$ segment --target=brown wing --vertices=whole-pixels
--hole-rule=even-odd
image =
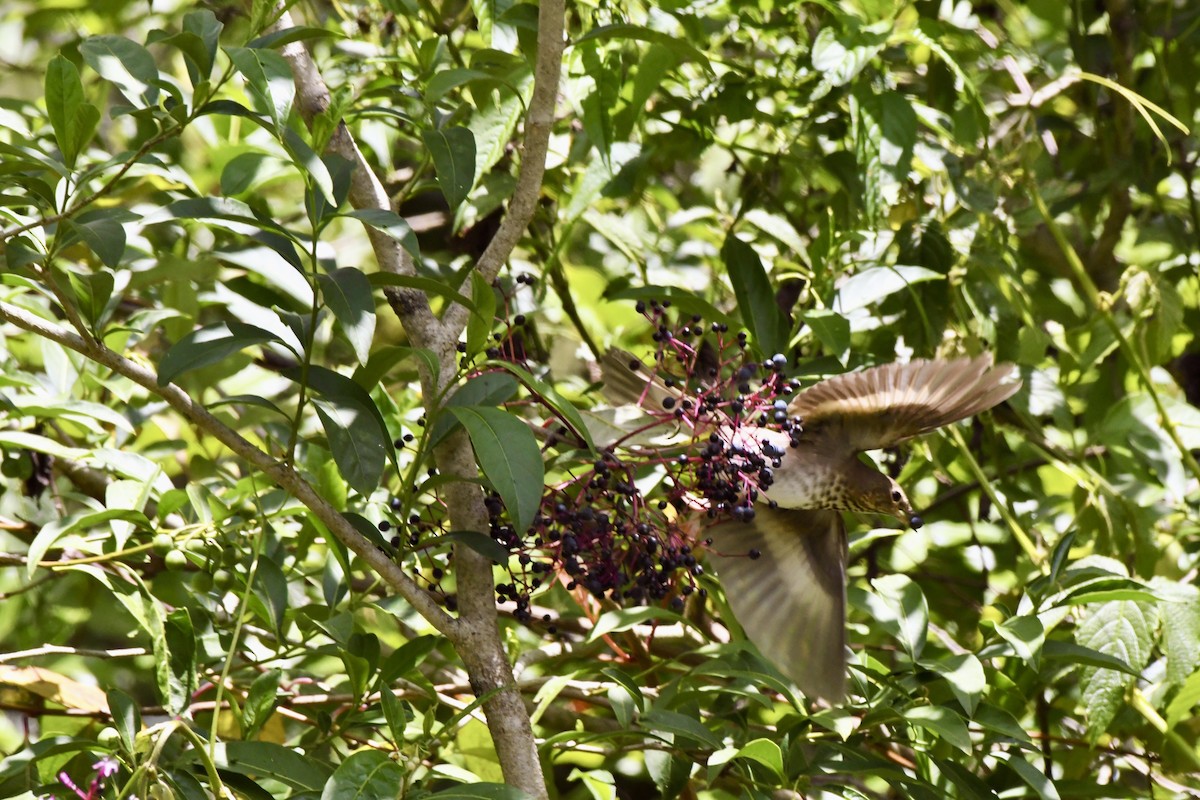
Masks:
[[[846,537],[840,512],[829,510],[774,510],[760,506],[752,522],[727,522],[707,529],[714,542],[709,558],[721,581],[729,605],[748,638],[807,695],[837,702],[845,694],[845,587]],[[757,549],[762,555],[754,560],[746,554]]]
[[[604,386],[603,392],[607,400],[614,405],[631,404],[654,410],[662,410],[664,399],[678,397],[680,392],[671,390],[657,376],[652,377],[651,368],[644,365],[640,359],[625,350],[613,348],[603,354],[599,360]]]
[[[856,451],[882,448],[960,420],[992,407],[1012,396],[1021,387],[1021,381],[1009,379],[1015,366],[1010,363],[993,366],[990,354],[975,357],[946,360],[917,360],[904,364],[889,364],[830,378],[800,393],[791,404],[791,412],[801,417],[804,427],[815,435],[823,429],[836,429],[838,437]]]

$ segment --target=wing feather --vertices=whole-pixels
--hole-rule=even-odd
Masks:
[[[730,522],[717,525],[707,531],[715,539],[709,561],[720,577],[728,603],[750,641],[807,695],[837,702],[845,694],[845,582],[846,540],[841,514],[831,510],[775,510],[760,508],[751,522]],[[746,554],[757,549],[762,555],[754,560]]]

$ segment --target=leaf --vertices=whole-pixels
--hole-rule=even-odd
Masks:
[[[421,247],[417,242],[417,236],[403,217],[393,211],[387,211],[381,208],[360,208],[353,211],[347,211],[344,216],[350,217],[370,226],[381,233],[385,233],[394,239],[419,263],[421,259]],[[429,280],[408,276],[385,273],[378,278],[383,280],[383,275],[387,275],[388,279],[397,278],[412,280]],[[406,284],[396,283],[401,286]]]
[[[276,335],[260,328],[240,322],[231,322],[207,327],[193,331],[170,347],[160,362],[158,372],[158,384],[163,387],[183,373],[221,362],[248,347],[272,341],[280,341]]]
[[[472,304],[476,309],[467,320],[466,338],[467,352],[471,354],[481,353],[490,345],[492,329],[495,323],[496,293],[491,284],[481,276],[479,271],[471,271]]]
[[[422,132],[422,137],[432,156],[438,183],[452,213],[456,210],[474,186],[476,152],[474,135],[469,128],[456,126],[439,130],[427,130]]]
[[[593,641],[611,633],[625,631],[649,621],[677,622],[681,619],[679,615],[666,609],[657,607],[636,607],[638,608],[619,609],[605,612],[599,618],[589,634],[588,640]]]
[[[886,629],[893,631],[913,659],[919,659],[926,642],[928,627],[928,606],[924,595],[919,586],[905,575],[888,575],[870,581],[882,606],[878,619]]]
[[[494,408],[474,406],[467,407],[449,406],[445,409],[457,416],[468,432],[482,472],[500,496],[519,536],[529,529],[540,505],[544,489],[544,466],[537,443],[527,424],[507,411]]]
[[[1038,669],[1044,643],[1045,631],[1041,621],[1035,616],[1022,616],[1011,618],[994,627],[995,632],[1013,647],[1017,655],[1028,663],[1034,670]]]
[[[74,166],[77,157],[91,139],[96,129],[100,116],[98,109],[85,101],[82,83],[78,70],[70,60],[58,55],[47,64],[45,80],[45,100],[48,116],[59,147],[68,166]]]
[[[780,779],[784,779],[783,754],[779,745],[774,741],[762,738],[751,740],[738,750],[735,757],[748,759],[756,762],[764,766]]]
[[[625,299],[646,301],[657,300],[669,300],[674,307],[687,314],[700,315],[705,322],[726,324],[731,330],[737,330],[743,327],[739,319],[723,313],[695,293],[679,287],[648,285],[649,286],[631,287],[612,291],[606,290],[604,297],[611,300]]]
[[[1135,670],[1140,671],[1149,663],[1158,617],[1155,605],[1146,602],[1112,601],[1089,609],[1090,613],[1076,629],[1075,636],[1077,644],[1122,660]],[[1093,741],[1103,734],[1123,703],[1125,692],[1132,678],[1112,669],[1089,667],[1084,672],[1082,682],[1082,695],[1087,712],[1089,733]]]
[[[846,314],[876,303],[918,282],[944,279],[945,276],[924,267],[899,265],[901,266],[871,267],[854,274],[841,285],[833,305],[834,309],[842,314]]]
[[[439,800],[530,800],[529,795],[516,787],[507,784],[480,782],[476,782],[468,785],[461,785],[438,791],[426,797],[435,798]]]
[[[917,706],[906,709],[902,712],[906,721],[913,725],[930,731],[946,742],[969,755],[972,751],[967,725],[962,718],[943,706]]]
[[[516,376],[527,389],[545,403],[573,432],[582,438],[589,451],[594,452],[596,448],[589,431],[578,409],[563,397],[551,386],[521,367],[511,362],[499,360],[488,360],[486,366],[504,369]]]
[[[439,280],[418,276],[408,276],[391,273],[372,273],[367,277],[373,286],[398,286],[415,289],[430,295],[439,296],[451,302],[458,303],[474,313],[478,313],[478,309],[470,299],[462,295],[457,288]]]
[[[222,769],[259,778],[270,777],[298,790],[315,792],[323,789],[332,773],[328,765],[315,755],[308,753],[302,754],[289,747],[263,741],[226,741],[212,745],[214,762]],[[391,798],[395,797],[395,786]]]
[[[803,320],[810,328],[817,339],[828,352],[844,364],[849,353],[851,331],[849,322],[845,316],[829,309],[815,309],[804,312]]]
[[[287,129],[287,121],[295,98],[295,87],[290,66],[280,54],[272,50],[238,47],[226,47],[226,52],[240,74],[245,78],[247,91],[253,102],[255,110],[268,116],[275,125],[276,135],[282,137]]]
[[[180,608],[168,613],[164,625],[164,635],[166,647],[169,657],[168,663],[169,671],[167,690],[164,695],[166,709],[172,716],[180,716],[186,711],[197,686],[196,648],[196,635],[188,608]]]
[[[502,566],[508,562],[509,552],[499,542],[484,534],[474,531],[451,531],[437,537],[437,541],[448,541],[464,545]]]
[[[700,51],[688,44],[683,39],[655,30],[637,25],[621,23],[594,27],[575,41],[576,47],[593,41],[604,41],[610,39],[629,39],[643,41],[659,45],[668,49],[682,60],[692,61],[698,64],[707,72],[712,73],[712,67],[707,57]]]
[[[987,686],[984,670],[981,662],[974,654],[964,653],[930,661],[922,661],[922,665],[936,672],[942,676],[967,715],[972,716]]]
[[[721,256],[731,281],[745,327],[752,333],[755,345],[763,356],[769,357],[773,355],[787,352],[789,341],[789,325],[775,298],[775,292],[759,257],[752,247],[731,234],[727,236],[721,251]]]
[[[276,707],[281,674],[280,670],[274,669],[258,675],[250,686],[242,711],[242,737],[252,741]]]
[[[686,738],[715,749],[721,746],[721,740],[698,720],[684,714],[655,708],[643,715],[639,721],[639,726],[658,735],[667,734]],[[667,737],[662,737],[668,741]]]
[[[376,321],[375,306],[371,286],[363,272],[356,268],[347,267],[335,270],[332,274],[317,277],[325,303],[333,313],[343,333],[351,343],[360,364],[366,364],[369,358],[374,337]]]
[[[33,666],[23,667],[0,664],[0,687],[16,687],[37,697],[60,705],[67,709],[82,711],[90,714],[101,713],[106,714],[110,713],[109,701],[104,692],[96,686],[79,682],[65,675],[46,668]]]
[[[159,79],[159,73],[153,58],[144,47],[124,37],[112,35],[87,37],[79,46],[80,53],[87,64],[102,77],[115,85],[128,100],[137,107],[142,108],[156,105],[160,90],[154,85]]]
[[[140,708],[136,702],[126,693],[118,689],[110,689],[107,694],[107,703],[110,710],[113,726],[117,731],[126,752],[130,754],[135,753],[135,739],[141,728]]]
[[[381,687],[391,686],[399,678],[410,679],[417,669],[438,646],[438,637],[431,635],[417,637],[408,641],[396,648],[395,652],[388,656],[379,669],[379,682]]]
[[[91,218],[85,222],[82,217],[78,220],[63,220],[63,232],[70,234],[72,239],[78,237],[97,255],[106,266],[114,269],[119,267],[126,245],[126,235],[123,226],[113,218]]]

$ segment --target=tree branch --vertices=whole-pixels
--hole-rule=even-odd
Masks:
[[[537,55],[534,72],[534,86],[526,117],[522,159],[516,186],[506,214],[496,234],[474,268],[490,283],[507,260],[532,219],[541,190],[550,134],[553,124],[564,49],[564,0],[542,0],[539,4]],[[443,317],[444,327],[456,339],[466,325],[468,310],[459,304],[449,308]],[[469,282],[465,282],[463,291],[469,291]]]
[[[258,448],[219,420],[176,385],[159,386],[156,373],[96,342],[86,340],[78,335],[7,302],[0,302],[0,318],[25,330],[69,348],[129,379],[165,401],[180,414],[249,463],[262,471],[305,505],[339,541],[358,555],[400,595],[440,632],[449,636],[457,623],[440,608],[436,599],[420,587],[391,557],[361,535],[342,514],[317,493],[315,489],[294,470]]]

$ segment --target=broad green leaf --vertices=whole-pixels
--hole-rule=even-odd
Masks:
[[[307,384],[318,396],[313,398],[315,408],[321,420],[339,471],[350,486],[364,496],[369,496],[379,484],[387,459],[394,456],[391,440],[379,409],[366,391],[352,380],[323,366],[311,365],[307,372]],[[304,377],[297,367],[282,371],[285,376],[297,381]]]
[[[783,753],[778,743],[769,739],[759,738],[752,740],[737,750],[735,757],[748,759],[756,762],[764,766],[780,779],[784,779]]]
[[[969,718],[974,712],[987,686],[983,665],[976,656],[969,652],[938,659],[922,661],[922,665],[940,674],[944,679]]]
[[[761,354],[766,357],[787,352],[789,341],[789,324],[776,301],[775,290],[758,255],[751,246],[743,242],[735,236],[728,235],[722,248],[721,256],[737,297],[738,307],[746,327],[753,335],[755,345]]]
[[[415,638],[398,647],[384,662],[380,670],[379,677],[381,686],[391,686],[394,681],[399,678],[410,679],[417,669],[436,648],[439,641],[438,636],[424,635]]]
[[[540,505],[544,487],[544,466],[539,448],[527,424],[513,414],[496,408],[447,406],[446,410],[457,416],[467,430],[482,472],[500,496],[519,535],[530,527]]]
[[[249,688],[242,712],[242,734],[244,738],[252,740],[273,712],[277,704],[277,696],[281,675],[280,670],[274,669],[258,675]]]
[[[264,741],[227,741],[213,745],[214,760],[219,767],[238,773],[262,777],[270,777],[298,790],[311,792],[322,791],[333,771],[328,764],[313,754],[302,754],[291,748]]]
[[[1150,584],[1162,597],[1158,607],[1162,625],[1162,646],[1167,658],[1167,680],[1173,684],[1182,684],[1200,664],[1200,589],[1193,585],[1169,580],[1164,577],[1154,577]]]
[[[902,711],[906,721],[915,726],[926,729],[959,750],[967,754],[971,754],[971,743],[966,723],[962,718],[945,706],[916,706]]]
[[[476,153],[474,135],[469,128],[456,126],[443,129],[423,131],[422,137],[432,156],[438,183],[452,213],[464,201],[474,185]]]
[[[495,321],[496,297],[494,288],[476,271],[471,272],[472,289],[472,303],[476,310],[468,319],[466,333],[467,353],[472,354],[479,354],[492,344],[491,334]]]
[[[605,612],[599,618],[589,634],[588,639],[592,641],[609,634],[627,630],[650,621],[671,623],[680,621],[679,615],[666,609],[657,607],[634,607],[636,608],[620,609]]]
[[[707,72],[711,72],[712,68],[708,58],[700,51],[680,38],[639,25],[620,23],[594,27],[574,42],[576,46],[595,41],[604,41],[610,39],[627,39],[644,41],[664,47],[674,53],[679,59],[694,62],[699,65]]]
[[[275,334],[245,323],[231,322],[199,329],[189,334],[169,348],[159,365],[158,382],[160,386],[165,386],[183,373],[218,363],[248,347],[279,340]]]
[[[27,552],[26,573],[31,577],[48,550],[61,538],[76,531],[91,531],[107,523],[118,520],[126,521],[144,529],[151,528],[149,521],[142,512],[129,509],[116,508],[92,511],[84,511],[52,520],[41,527],[31,543]]]
[[[1113,601],[1088,608],[1089,614],[1077,628],[1075,634],[1076,642],[1080,645],[1121,660],[1139,672],[1149,663],[1155,632],[1158,626],[1158,615],[1155,605],[1145,602]],[[1133,678],[1115,670],[1102,668],[1089,667],[1083,672],[1082,693],[1087,712],[1089,733],[1093,741],[1103,734],[1123,703],[1126,690]]]
[[[448,541],[464,545],[501,565],[508,563],[509,553],[505,547],[495,540],[485,534],[474,531],[451,531],[437,537],[437,541]]]
[[[254,103],[255,110],[270,117],[276,127],[277,135],[282,136],[287,129],[287,122],[295,98],[295,89],[291,69],[286,60],[275,51],[256,48],[228,47],[226,53],[246,82],[247,91]]]
[[[47,66],[45,80],[45,100],[48,116],[65,163],[69,166],[73,166],[79,153],[85,148],[94,133],[100,117],[98,109],[85,101],[82,83],[78,70],[70,60],[58,55],[53,58]]]
[[[493,407],[501,405],[514,398],[518,390],[518,383],[508,373],[492,372],[485,372],[469,379],[456,390],[446,402],[446,406],[484,406]],[[437,446],[460,423],[455,416],[448,414],[439,414],[430,430],[429,439],[431,448]]]
[[[126,235],[123,226],[114,219],[101,217],[91,219],[85,222],[82,218],[76,221],[64,220],[62,224],[64,233],[68,233],[71,239],[78,237],[97,255],[106,266],[115,269],[119,267],[126,245]]]
[[[721,746],[721,740],[694,717],[681,713],[655,708],[642,716],[638,727],[661,736],[665,733],[664,740],[669,741],[674,737],[684,737],[707,747],[716,748]]]
[[[575,406],[565,399],[549,384],[539,379],[531,373],[512,362],[499,360],[488,360],[486,366],[504,369],[518,378],[527,390],[546,403],[567,426],[574,433],[581,437],[590,451],[595,451],[595,446],[584,420]]]
[[[113,688],[107,692],[107,700],[110,711],[113,726],[117,731],[126,754],[134,754],[135,740],[141,729],[140,705],[122,690]]]
[[[928,629],[928,606],[924,595],[919,586],[905,575],[889,575],[874,579],[871,583],[881,604],[877,621],[883,624],[886,630],[893,631],[913,660],[919,659],[925,645]]]
[[[884,267],[870,267],[855,274],[841,284],[833,306],[836,311],[845,314],[870,306],[898,292],[906,289],[914,283],[943,279],[945,276],[924,267],[900,265]]]
[[[333,313],[343,333],[351,343],[360,364],[367,364],[374,338],[376,319],[375,306],[370,283],[362,271],[356,268],[347,267],[335,270],[332,274],[318,276],[324,302]]]
[[[421,258],[419,245],[414,232],[407,222],[393,211],[381,209],[356,209],[344,215],[356,219],[396,240],[418,263]],[[373,281],[394,279],[398,282],[384,285],[404,285],[400,280],[437,282],[433,280],[410,276],[391,275],[389,272],[372,276]]]
[[[151,54],[142,46],[124,37],[112,35],[87,37],[79,46],[80,53],[88,65],[106,80],[114,84],[133,105],[140,108],[153,106],[158,102],[159,90],[155,84],[160,79],[157,67]]]
[[[187,710],[197,686],[197,658],[196,635],[188,608],[178,608],[167,615],[164,626],[164,634],[166,646],[169,653],[169,676],[164,704],[170,714],[177,716],[181,715]]]
[[[1045,635],[1045,630],[1040,620],[1035,616],[1022,616],[1010,618],[998,625],[994,626],[996,633],[1013,647],[1017,655],[1030,664],[1033,669],[1037,669],[1041,658]]]
[[[844,315],[828,309],[815,309],[804,312],[803,320],[809,327],[817,339],[829,354],[837,358],[840,363],[845,364],[849,352],[851,331],[849,322]]]
[[[506,784],[481,782],[477,782],[470,784],[463,784],[436,792],[427,797],[438,800],[529,800],[529,795],[517,788]]]

